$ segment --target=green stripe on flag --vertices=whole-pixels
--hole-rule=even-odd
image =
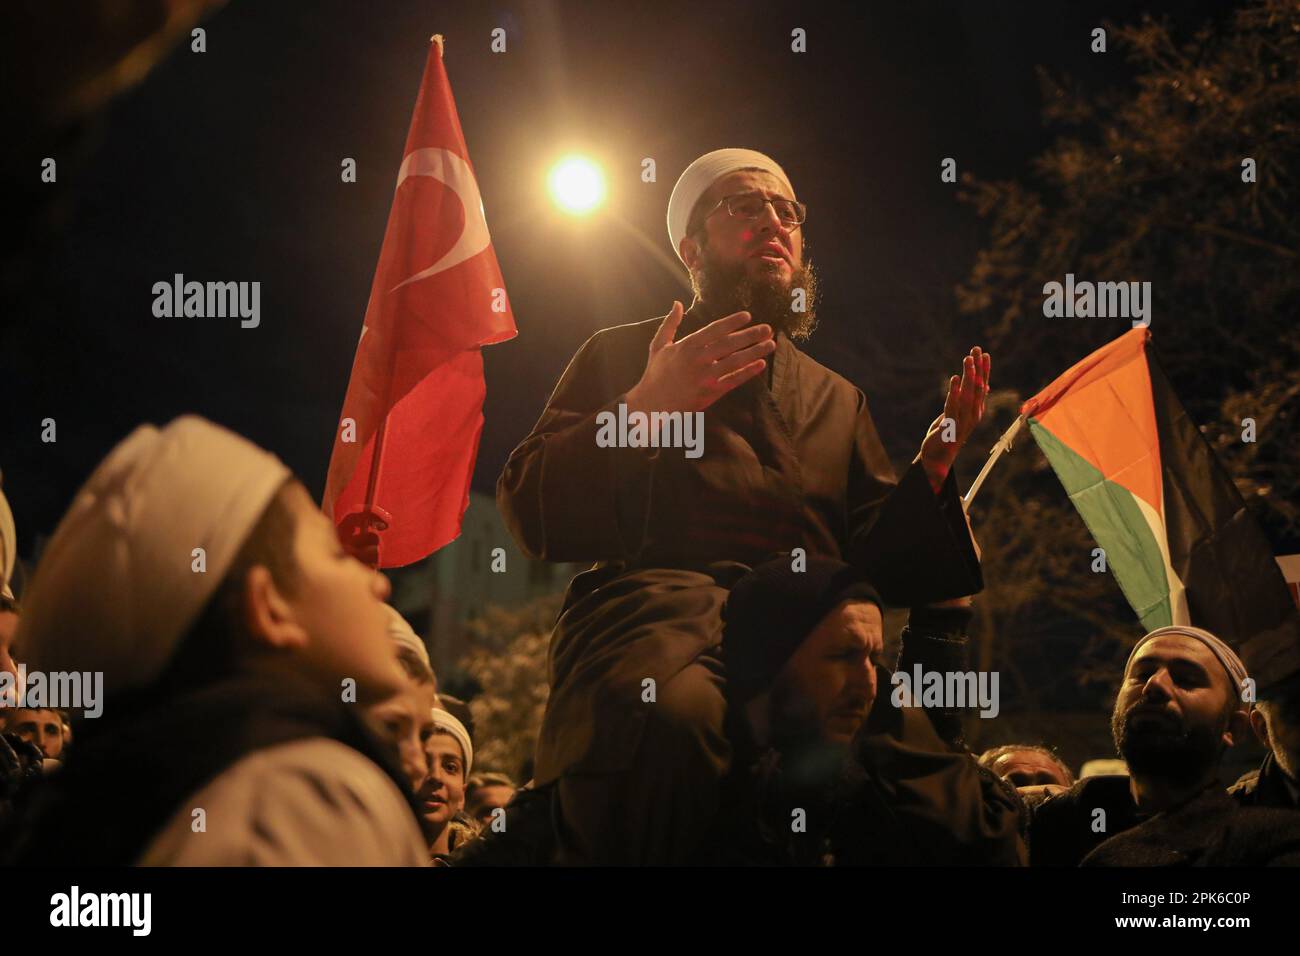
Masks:
[[[1046,456],[1096,541],[1105,551],[1107,564],[1125,596],[1147,630],[1170,625],[1172,621],[1168,579],[1163,558],[1152,528],[1129,490],[1105,478],[1100,471],[1035,420],[1029,419],[1031,433]]]

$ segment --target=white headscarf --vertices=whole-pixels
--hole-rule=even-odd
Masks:
[[[432,712],[433,720],[436,729],[444,732],[455,738],[461,746],[464,757],[464,776],[467,780],[471,771],[473,759],[473,747],[468,731],[460,720],[447,711],[440,708],[434,708]]]
[[[756,168],[769,172],[784,183],[793,200],[794,191],[789,179],[782,168],[772,159],[764,154],[753,150],[740,148],[723,148],[703,155],[689,165],[678,180],[670,196],[667,217],[668,230],[674,253],[681,259],[680,240],[685,237],[690,215],[696,203],[717,180],[730,173],[747,168]]]
[[[44,670],[102,671],[109,695],[149,684],[159,676],[211,597],[272,498],[292,473],[274,456],[232,432],[196,416],[184,416],[163,428],[141,425],[110,452],[79,491],[43,553],[26,595],[17,638],[33,665]],[[204,549],[205,570],[196,570],[195,548]]]
[[[394,608],[386,604],[384,607],[388,621],[387,634],[398,646],[410,648],[423,662],[426,666],[432,669],[428,648],[415,632],[403,616]]]

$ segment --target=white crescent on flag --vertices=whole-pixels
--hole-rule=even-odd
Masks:
[[[409,177],[419,175],[432,177],[446,184],[460,198],[465,210],[464,230],[457,241],[434,265],[411,276],[389,291],[394,292],[408,284],[447,270],[483,251],[491,243],[478,186],[468,163],[458,155],[444,148],[423,148],[415,150],[405,157],[398,173],[396,189]]]

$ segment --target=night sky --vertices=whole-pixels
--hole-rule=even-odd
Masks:
[[[597,329],[660,315],[690,291],[630,234],[628,226],[670,256],[664,213],[676,176],[697,155],[725,145],[768,151],[784,166],[810,210],[805,230],[825,288],[820,327],[808,351],[866,391],[891,454],[909,455],[938,406],[937,380],[914,383],[936,394],[934,412],[901,414],[902,396],[873,389],[873,354],[906,348],[918,299],[951,309],[951,287],[967,273],[983,236],[981,224],[938,174],[943,156],[983,178],[1021,177],[1046,143],[1034,66],[1040,64],[1096,87],[1124,80],[1124,55],[1089,53],[1092,27],[1176,8],[1175,23],[1200,24],[1208,8],[1201,3],[913,2],[899,4],[615,3],[237,2],[206,20],[207,53],[180,45],[138,86],[103,111],[53,187],[66,220],[5,307],[0,342],[0,461],[25,557],[53,526],[94,464],[135,425],[197,411],[278,453],[319,497],[430,35],[446,35],[445,60],[519,332],[517,340],[485,350],[489,398],[474,487],[490,490],[511,448],[527,434],[570,356]],[[152,285],[179,273],[199,281],[261,281],[261,326],[242,330],[237,319],[154,318]],[[571,149],[601,160],[610,183],[609,214],[578,223],[553,210],[542,186],[549,163]],[[951,343],[951,366],[981,336],[973,319],[967,336]],[[356,158],[359,182],[340,182],[342,158]],[[808,53],[789,51],[793,27],[807,30]],[[506,28],[508,52],[491,53],[490,31]],[[58,442],[42,444],[40,421],[56,419]],[[641,183],[642,158],[657,162],[658,182]],[[43,153],[30,156],[30,175],[37,178]]]

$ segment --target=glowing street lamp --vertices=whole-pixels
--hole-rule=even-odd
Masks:
[[[602,204],[606,193],[605,179],[600,167],[590,159],[576,154],[562,159],[553,166],[548,177],[548,185],[553,200],[563,211],[576,216],[587,216]]]

